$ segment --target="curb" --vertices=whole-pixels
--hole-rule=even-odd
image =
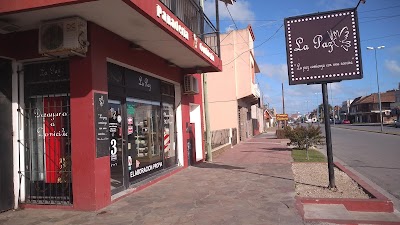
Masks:
[[[364,181],[342,165],[338,162],[334,162],[335,166],[339,169],[345,173],[352,179],[371,196],[374,198],[370,199],[364,199],[342,198],[316,198],[300,197],[296,197],[296,201],[297,207],[304,216],[304,211],[302,208],[302,204],[308,203],[311,204],[342,204],[348,211],[367,212],[383,212],[390,213],[394,212],[393,202],[386,197]]]
[[[352,130],[361,131],[373,133],[377,133],[384,134],[393,135],[400,136],[400,134],[396,133],[386,132],[382,132],[376,131],[366,130],[360,129],[349,127],[348,127],[339,126],[335,128],[345,129]]]

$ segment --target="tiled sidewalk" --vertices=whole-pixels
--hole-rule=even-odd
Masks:
[[[163,224],[194,224],[198,225],[223,224],[231,225],[236,224],[269,224],[273,225],[282,224],[304,224],[295,207],[293,175],[291,169],[291,160],[290,151],[282,145],[280,140],[272,139],[273,135],[263,134],[244,142],[240,143],[230,150],[226,151],[212,163],[202,163],[184,170],[145,189],[130,195],[97,212],[83,212],[58,210],[29,209],[17,211],[11,211],[0,214],[0,224],[8,225],[49,224],[55,225],[68,224],[146,224],[152,225]]]

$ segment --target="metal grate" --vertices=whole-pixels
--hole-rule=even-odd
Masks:
[[[24,139],[21,143],[24,148],[25,167],[25,171],[20,171],[21,177],[25,182],[25,202],[33,204],[72,204],[72,200],[71,145],[70,122],[69,72],[69,65],[68,61],[59,61],[34,64],[24,66],[24,101],[25,108],[19,110],[20,115],[23,119]]]

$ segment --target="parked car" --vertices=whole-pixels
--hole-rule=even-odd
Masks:
[[[344,120],[343,119],[342,124],[350,124],[350,121],[348,120]]]
[[[395,119],[394,125],[396,128],[400,128],[400,121],[396,120]]]

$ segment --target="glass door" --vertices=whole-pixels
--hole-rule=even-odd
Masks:
[[[111,180],[110,182],[111,186],[111,193],[114,194],[119,192],[125,189],[124,170],[124,162],[123,158],[124,154],[124,141],[123,118],[121,101],[113,100],[108,100],[109,108],[109,114],[108,112],[109,120],[110,146],[110,158]]]

